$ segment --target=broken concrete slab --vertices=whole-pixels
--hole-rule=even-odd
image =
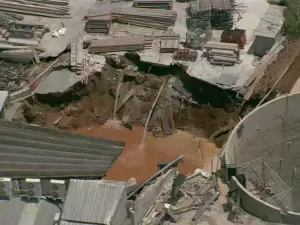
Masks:
[[[37,88],[35,92],[35,93],[39,94],[56,93],[62,93],[75,84],[81,81],[81,77],[76,75],[76,74],[68,70],[63,70],[59,71],[54,71],[49,74],[45,79]]]

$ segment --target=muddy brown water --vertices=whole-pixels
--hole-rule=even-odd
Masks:
[[[182,154],[184,158],[183,162],[178,166],[181,173],[186,174],[193,173],[194,169],[203,167],[204,162],[217,152],[217,147],[212,143],[210,143],[203,139],[198,138],[186,132],[179,131],[175,134],[164,138],[154,138],[151,133],[148,133],[144,144],[141,147],[141,141],[143,133],[143,127],[134,127],[133,131],[120,126],[113,126],[103,125],[101,126],[91,127],[75,131],[78,133],[90,136],[105,138],[117,141],[121,141],[125,142],[125,149],[108,172],[106,179],[125,181],[133,177],[138,181],[143,181],[149,177],[158,170],[157,163],[160,162],[169,162]]]

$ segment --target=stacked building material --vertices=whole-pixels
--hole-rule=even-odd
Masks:
[[[193,50],[187,49],[181,49],[177,51],[174,54],[173,58],[174,60],[191,61],[196,61],[198,56],[198,52]]]
[[[94,53],[117,52],[120,51],[139,51],[143,49],[144,49],[145,43],[145,38],[142,36],[135,37],[131,36],[123,36],[121,37],[117,37],[106,39],[97,40],[93,40],[90,45],[90,51]]]
[[[211,64],[218,65],[232,66],[236,63],[240,63],[240,61],[239,48],[237,44],[231,43],[226,43],[210,41],[206,43],[204,47],[207,51],[207,57]]]
[[[84,66],[84,58],[83,43],[83,39],[81,35],[78,35],[77,37],[73,39],[71,43],[70,60],[70,67],[71,71],[73,71],[77,73],[77,75],[81,75],[83,74]]]
[[[42,16],[48,17],[59,18],[70,15],[70,11],[69,0],[28,0],[24,1],[12,0],[1,0],[0,5],[1,11],[15,13],[27,14],[31,15]]]
[[[148,8],[165,9],[172,9],[173,5],[173,4],[172,0],[134,0],[133,6],[139,8]]]
[[[161,39],[160,52],[163,53],[174,53],[177,49],[178,51],[180,40],[180,35],[177,33],[176,33],[171,29],[161,35]]]
[[[85,25],[85,31],[88,33],[105,33],[105,34],[109,33],[109,30],[111,22],[111,17],[109,16],[102,16],[96,17],[97,16],[89,18],[88,19]]]
[[[39,44],[42,37],[48,29],[44,24],[37,22],[33,22],[13,20],[12,19],[8,20],[7,19],[3,20],[4,17],[0,16],[2,20],[0,24],[0,58],[17,62],[30,62],[34,58],[37,64],[39,61],[37,49]]]
[[[177,15],[176,11],[171,10],[155,9],[130,8],[126,9],[114,9],[112,13],[113,19],[116,22],[134,25],[159,29],[165,30],[169,27],[175,25],[175,20],[176,22]]]
[[[112,19],[111,13],[112,9],[109,7],[105,7],[103,10],[103,7],[99,8],[98,6],[88,12],[88,15],[84,16],[87,21],[85,25],[85,31],[88,33],[109,33],[110,23],[111,25]]]
[[[202,22],[207,22],[211,23],[212,27],[215,28],[220,29],[224,29],[232,27],[233,23],[234,0],[196,0],[190,7],[188,11],[189,17],[193,19],[197,19]]]

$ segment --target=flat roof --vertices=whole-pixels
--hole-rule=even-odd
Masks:
[[[285,7],[274,5],[270,5],[267,11],[255,30],[254,33],[255,36],[260,36],[264,37],[273,38],[279,33],[283,25],[284,21],[283,10],[284,12]]]

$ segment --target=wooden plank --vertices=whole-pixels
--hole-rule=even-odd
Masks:
[[[216,199],[219,195],[219,192],[216,192],[203,206],[201,205],[197,212],[195,214],[192,220],[195,221],[201,217],[201,216],[204,212]]]
[[[116,113],[131,97],[135,94],[135,90],[133,88],[129,90],[126,94],[121,101],[121,102],[117,108]]]

